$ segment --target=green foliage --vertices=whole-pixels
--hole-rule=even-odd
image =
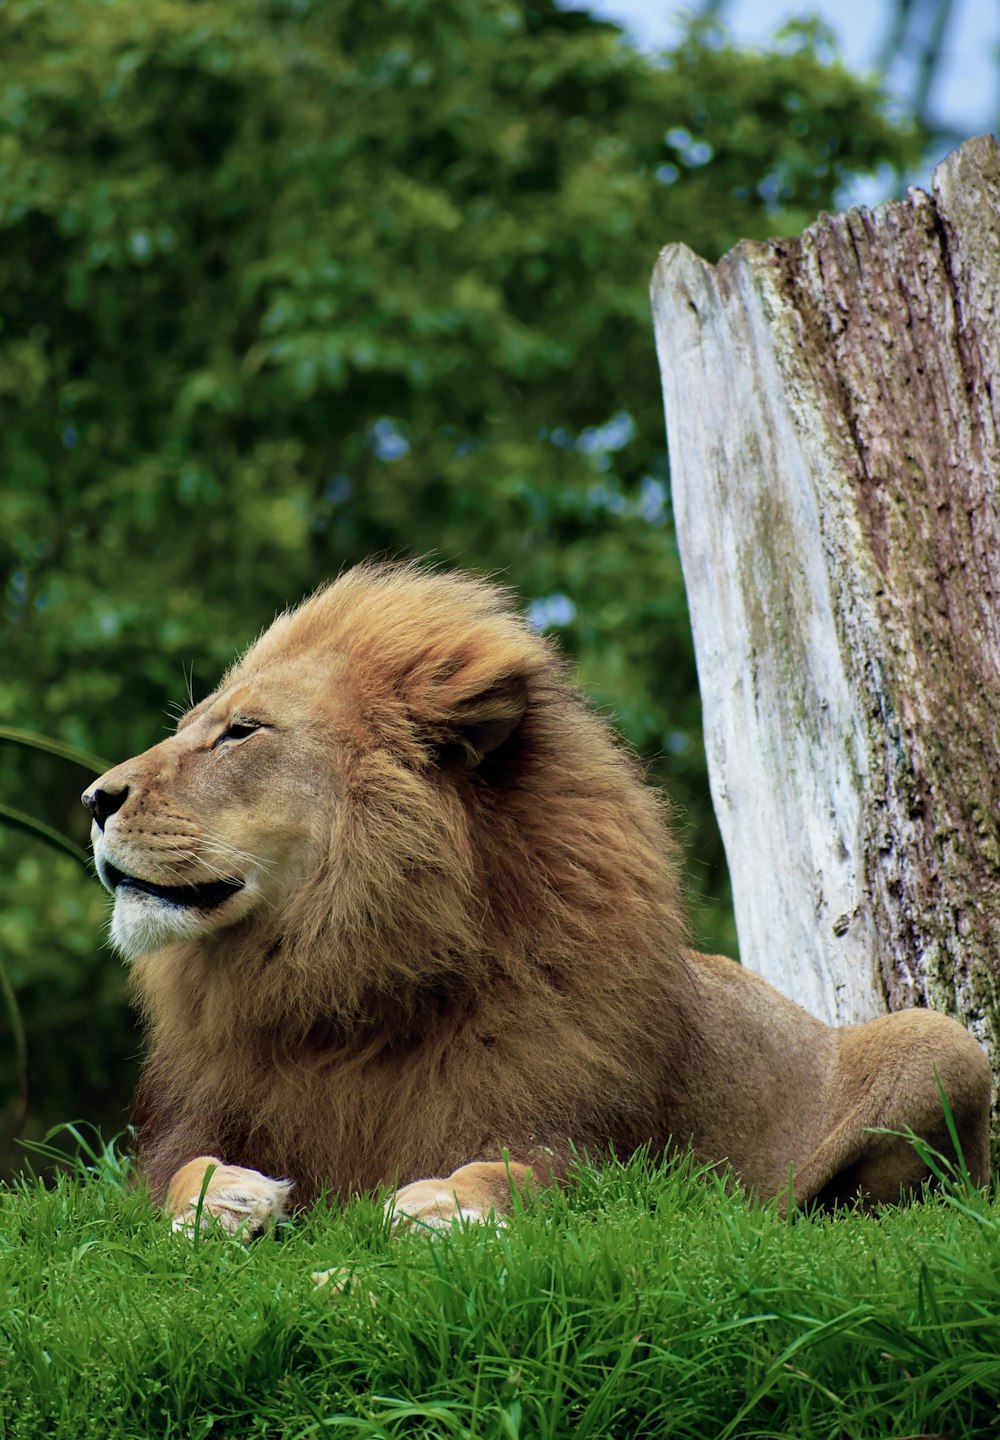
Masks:
[[[771,54],[740,54],[716,31],[697,29],[659,65],[631,51],[614,28],[536,0],[3,0],[0,9],[0,547],[5,599],[0,723],[53,733],[70,744],[120,758],[158,739],[162,715],[192,687],[203,694],[232,655],[286,603],[369,552],[420,553],[501,573],[562,637],[596,703],[609,709],[682,804],[699,932],[731,949],[719,842],[709,813],[693,659],[669,502],[661,407],[648,313],[647,280],[659,246],[680,238],[712,258],[742,237],[795,231],[834,199],[850,173],[910,159],[915,142],[883,117],[875,90],[820,54],[822,38],[797,29]],[[67,1114],[67,1050],[125,1094],[122,981],[98,940],[99,897],[20,837],[1,837],[0,943],[22,996],[32,1054],[32,1092],[52,1118]],[[0,799],[86,841],[77,794],[51,766],[0,753]],[[78,1027],[53,1031],[53,1015],[80,1014]]]
[[[155,1216],[111,1147],[89,1144],[76,1172],[48,1191],[31,1183],[6,1194],[0,1207],[0,1344],[0,1432],[6,1440],[228,1436],[310,1438],[327,1435],[472,1440],[604,1440],[604,1436],[674,1437],[678,1440],[884,1440],[890,1436],[995,1437],[1000,1393],[995,1317],[1000,1303],[1000,1202],[961,1188],[905,1210],[784,1220],[725,1191],[718,1177],[634,1161],[598,1175],[585,1170],[570,1192],[537,1195],[503,1230],[475,1225],[433,1238],[417,1233],[389,1241],[377,1202],[358,1200],[341,1212],[318,1209],[251,1247],[211,1234],[195,1246]],[[309,1272],[336,1267],[340,1283],[315,1289]]]

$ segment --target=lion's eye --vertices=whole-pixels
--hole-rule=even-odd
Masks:
[[[259,723],[247,720],[234,720],[214,741],[212,747],[214,749],[224,742],[243,740],[261,728]]]

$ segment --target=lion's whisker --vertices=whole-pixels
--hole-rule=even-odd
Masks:
[[[207,852],[215,855],[222,860],[227,859],[245,864],[254,868],[265,874],[272,873],[273,866],[258,855],[235,846],[227,842],[210,837],[204,837],[201,842],[201,852],[203,856]]]

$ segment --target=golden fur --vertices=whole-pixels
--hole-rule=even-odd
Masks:
[[[796,1199],[893,1199],[923,1176],[911,1147],[865,1128],[910,1126],[937,1144],[947,1143],[933,1067],[946,1085],[973,1173],[985,1180],[989,1073],[980,1048],[952,1020],[921,1010],[838,1031],[824,1026],[737,965],[686,949],[674,854],[656,793],[569,684],[550,644],[518,619],[505,592],[478,579],[405,566],[360,566],[278,619],[167,740],[106,774],[88,791],[99,871],[115,895],[114,938],[133,963],[134,988],[149,1031],[149,1053],[136,1102],[141,1160],[156,1195],[186,1224],[211,1164],[204,1209],[232,1225],[280,1214],[284,1194],[269,1177],[287,1177],[298,1202],[401,1184],[398,1209],[435,1223],[506,1207],[510,1192],[501,1152],[512,1156],[511,1178],[560,1176],[574,1146],[592,1156],[691,1143],[699,1158],[730,1162],[750,1190],[774,1195],[793,1177]]]

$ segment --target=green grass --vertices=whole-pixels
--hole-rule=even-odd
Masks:
[[[856,1214],[786,1220],[725,1193],[712,1177],[634,1163],[583,1175],[570,1193],[536,1196],[506,1228],[469,1227],[435,1239],[420,1233],[389,1240],[375,1202],[357,1202],[341,1213],[318,1209],[250,1247],[209,1234],[194,1242],[173,1234],[128,1181],[127,1167],[108,1149],[46,1189],[33,1181],[3,1192],[0,1202],[0,1437],[244,1437],[411,1436],[541,1440],[617,1436],[883,1440],[906,1436],[975,1440],[1000,1434],[1000,1204],[964,1189],[874,1218]],[[309,1272],[335,1265],[350,1275],[345,1289],[315,1288]]]

